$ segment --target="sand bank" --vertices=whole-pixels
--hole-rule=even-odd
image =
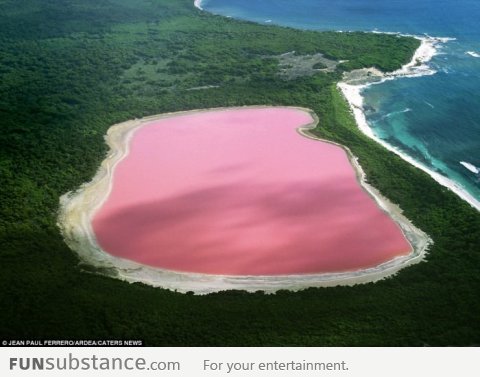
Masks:
[[[92,217],[108,197],[112,188],[112,174],[117,164],[128,154],[130,141],[135,130],[149,122],[170,117],[175,114],[164,114],[157,116],[125,122],[111,127],[108,132],[106,138],[110,151],[93,180],[76,191],[62,196],[59,217],[59,226],[67,243],[79,256],[82,262],[97,268],[99,272],[131,282],[143,282],[148,284],[182,292],[193,291],[199,295],[229,289],[241,289],[249,291],[263,290],[267,292],[274,292],[280,289],[298,290],[309,287],[344,285],[351,285],[375,281],[392,275],[402,268],[422,260],[431,241],[423,232],[413,226],[402,214],[398,207],[387,200],[376,190],[365,182],[365,175],[352,154],[345,148],[355,169],[361,185],[375,200],[380,208],[392,217],[401,229],[413,248],[413,252],[406,256],[399,257],[372,268],[349,272],[274,276],[233,276],[175,272],[147,266],[109,255],[100,248],[92,228]],[[308,127],[304,127],[299,131],[308,137],[312,137],[307,131],[317,123],[315,116],[315,122]],[[202,110],[180,113],[183,114],[196,114],[212,110]]]
[[[439,183],[449,189],[478,210],[480,210],[480,202],[460,185],[449,178],[432,170],[383,140],[376,136],[367,121],[363,106],[363,101],[362,91],[370,85],[381,83],[387,80],[391,80],[401,77],[417,77],[436,74],[435,70],[429,67],[427,63],[438,53],[437,48],[439,44],[448,42],[452,38],[415,37],[421,41],[421,44],[415,53],[411,61],[400,69],[392,73],[383,74],[376,71],[376,75],[368,75],[364,73],[369,70],[364,70],[363,75],[357,71],[357,74],[347,74],[344,81],[338,84],[339,88],[348,102],[355,118],[359,128],[363,133],[403,159],[418,168],[427,173]]]
[[[195,0],[194,2],[194,6],[199,9],[202,10],[203,10],[202,5],[202,0]]]

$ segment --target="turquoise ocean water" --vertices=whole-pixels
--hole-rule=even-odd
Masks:
[[[433,75],[411,78],[401,78],[368,87],[363,92],[368,123],[376,135],[436,172],[446,176],[460,185],[480,202],[480,0],[278,0],[203,0],[202,5],[203,9],[217,14],[264,23],[272,23],[306,29],[348,31],[352,30],[397,32],[422,36],[447,37],[456,39],[439,46],[437,54],[428,65],[437,73]]]

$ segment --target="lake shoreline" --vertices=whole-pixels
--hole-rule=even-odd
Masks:
[[[273,293],[280,289],[297,290],[313,287],[323,287],[341,285],[352,285],[376,281],[395,274],[402,268],[423,260],[432,241],[425,233],[413,226],[411,222],[403,216],[400,208],[389,201],[366,182],[365,174],[349,149],[336,143],[313,136],[309,131],[317,125],[318,119],[312,110],[292,107],[309,113],[314,120],[312,124],[300,127],[298,131],[303,136],[340,146],[347,154],[357,174],[357,178],[362,188],[376,201],[377,205],[395,221],[413,248],[413,252],[406,256],[399,257],[372,268],[348,272],[275,276],[232,276],[177,272],[151,267],[113,256],[103,251],[96,240],[92,225],[93,216],[107,199],[112,189],[112,178],[116,165],[128,155],[130,141],[135,131],[146,124],[153,121],[186,114],[195,114],[217,110],[275,108],[271,106],[248,106],[250,107],[206,109],[156,115],[120,123],[110,127],[106,136],[106,141],[110,148],[107,157],[103,160],[97,173],[91,181],[81,186],[79,190],[61,196],[58,224],[67,245],[76,252],[82,262],[112,276],[131,282],[140,282],[154,286],[184,292],[192,291],[197,294],[204,294],[233,289],[244,290],[251,292],[262,290],[269,293]]]

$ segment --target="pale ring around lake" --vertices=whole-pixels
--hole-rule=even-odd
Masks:
[[[423,259],[431,240],[404,217],[398,208],[367,183],[363,171],[347,148],[312,136],[308,130],[319,122],[313,112],[303,108],[258,106],[252,107],[212,109],[166,114],[126,122],[110,127],[106,137],[110,151],[93,180],[61,198],[59,225],[67,243],[79,256],[81,261],[108,275],[132,282],[140,282],[181,292],[191,291],[201,294],[230,289],[273,292],[280,289],[298,290],[308,287],[347,285],[376,281],[396,273],[400,269]]]

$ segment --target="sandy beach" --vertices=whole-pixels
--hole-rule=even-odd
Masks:
[[[384,74],[378,74],[369,82],[358,82],[362,79],[351,80],[346,76],[344,81],[338,84],[339,88],[348,102],[355,118],[359,128],[363,133],[383,146],[390,151],[396,154],[409,163],[427,173],[436,181],[449,189],[471,205],[473,207],[480,211],[480,202],[461,186],[452,180],[430,169],[404,153],[397,148],[392,146],[376,136],[368,124],[363,107],[363,101],[362,91],[369,86],[400,77],[418,77],[426,75],[431,75],[437,73],[426,64],[437,54],[437,48],[438,44],[448,42],[452,38],[415,37],[421,41],[421,44],[415,53],[411,61],[400,69],[392,73]]]
[[[365,182],[365,175],[349,150],[345,148],[356,171],[358,179],[365,190],[377,203],[380,208],[391,216],[402,230],[414,250],[411,254],[393,259],[375,267],[351,272],[272,276],[234,276],[175,272],[147,266],[107,254],[99,246],[92,228],[92,217],[108,197],[112,188],[111,179],[116,166],[129,152],[129,143],[135,130],[149,122],[170,117],[177,114],[164,114],[126,122],[111,127],[108,132],[106,138],[110,151],[93,180],[75,192],[65,194],[61,199],[61,206],[58,223],[66,242],[79,256],[82,262],[97,268],[99,272],[131,282],[139,281],[152,285],[183,292],[192,291],[198,294],[203,294],[230,289],[243,289],[249,291],[263,290],[267,292],[274,292],[279,289],[297,290],[309,287],[344,285],[351,285],[375,281],[392,275],[402,268],[422,260],[431,242],[428,236],[411,224],[402,214],[399,208],[387,200],[376,190]],[[307,131],[317,123],[316,116],[314,123],[299,130],[305,136],[312,137]],[[212,109],[186,112],[180,114],[198,114]],[[311,114],[310,110],[302,110]],[[261,106],[252,108],[265,108]]]

